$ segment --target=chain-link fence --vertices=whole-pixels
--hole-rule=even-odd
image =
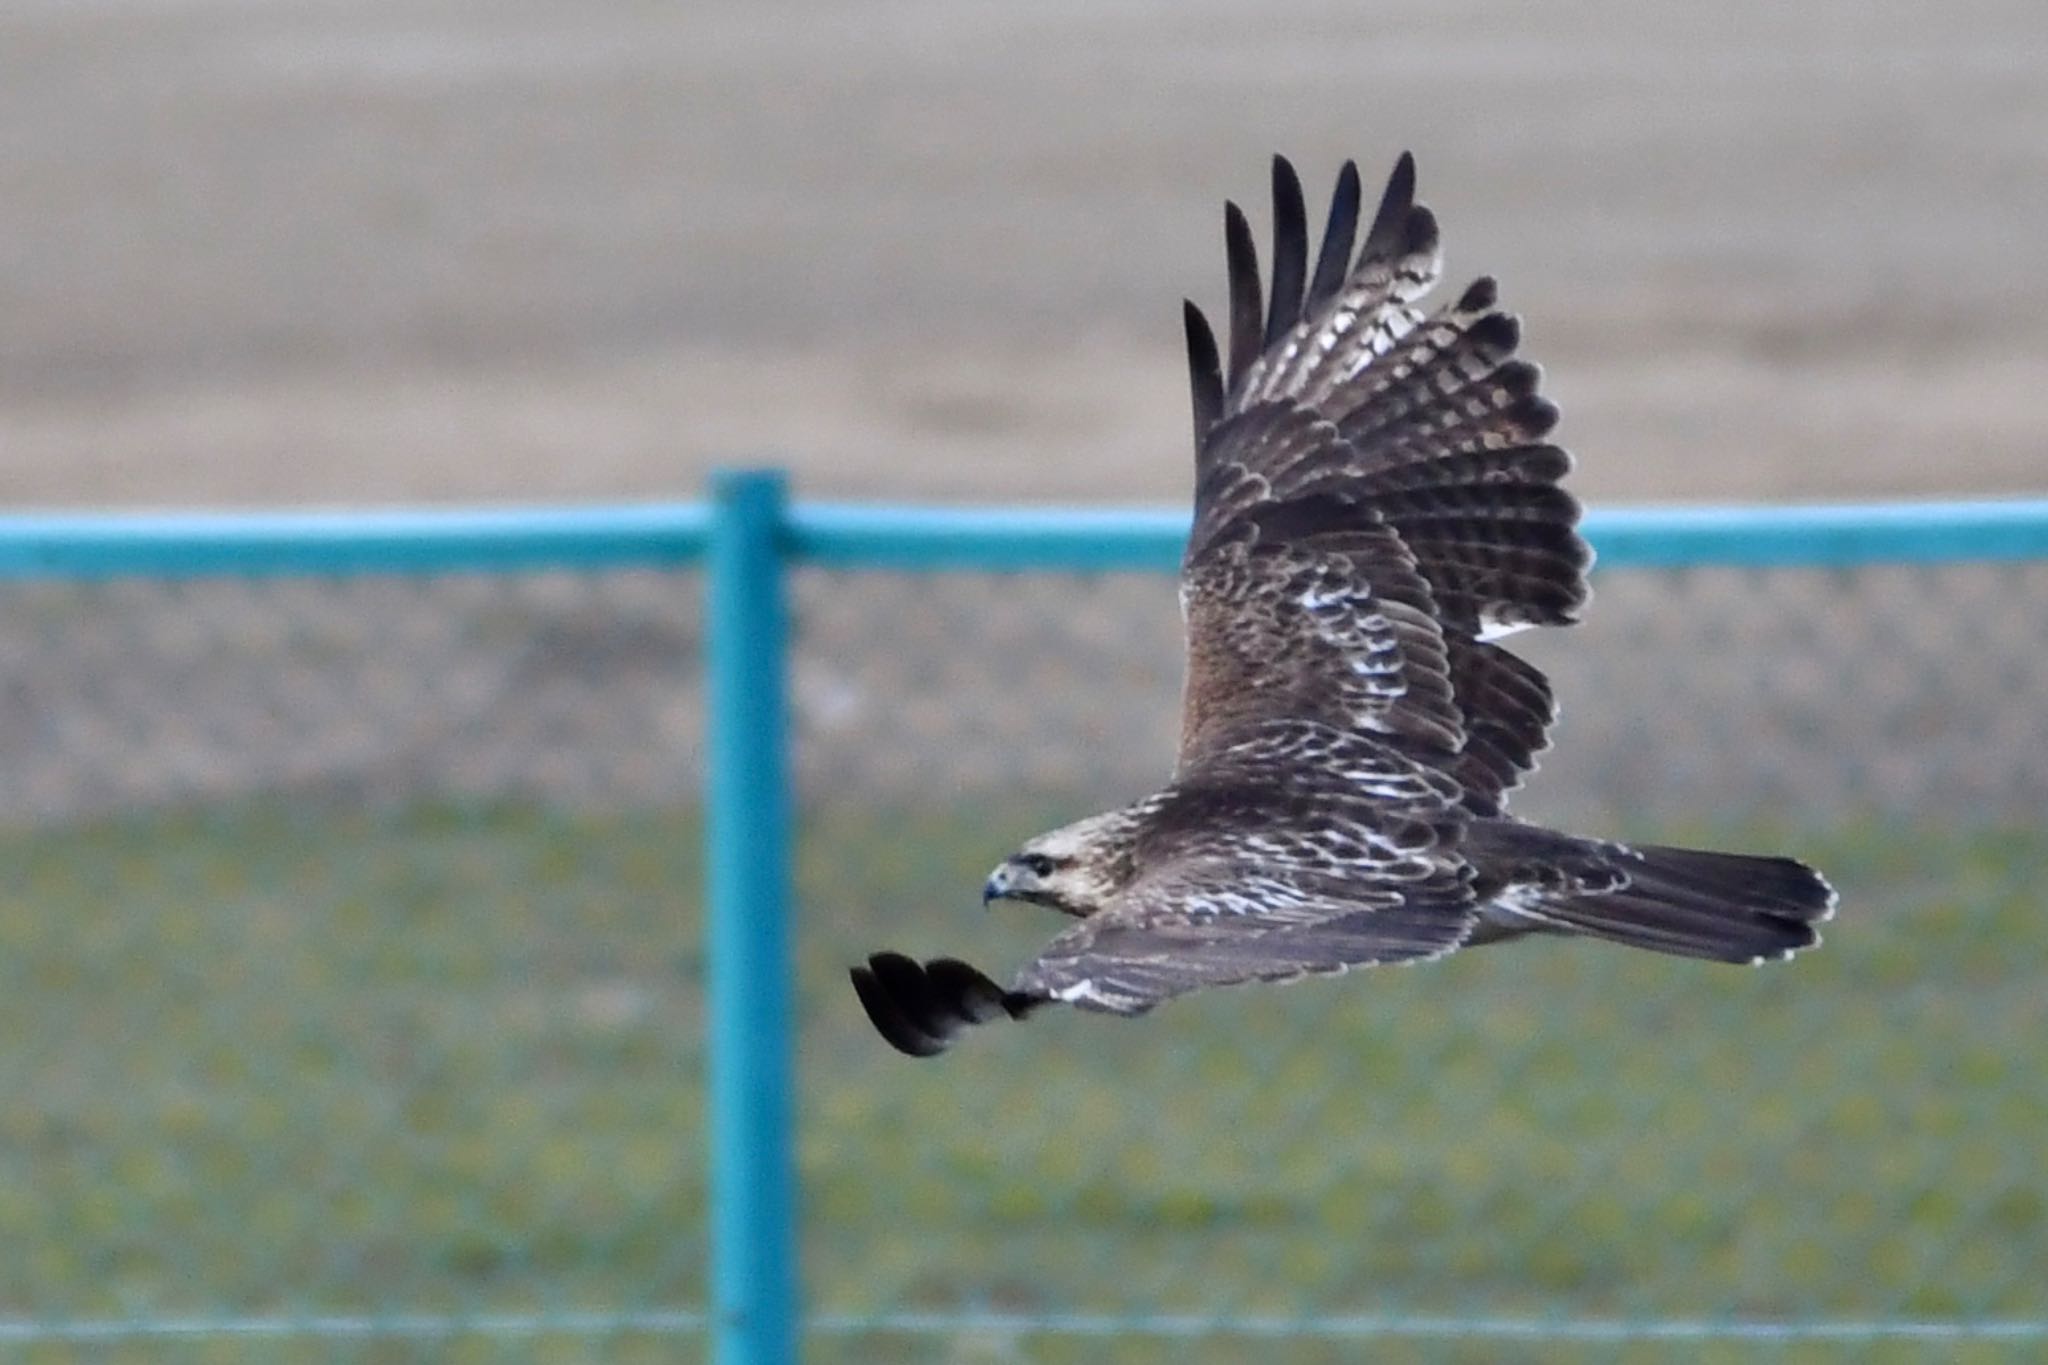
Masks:
[[[255,1360],[500,1358],[518,1341],[546,1360],[599,1353],[671,1360],[704,1296],[698,809],[697,581],[693,574],[630,572],[461,577],[12,583],[0,587],[0,805],[7,872],[0,902],[0,1299],[0,1357],[34,1344],[45,1358]]]
[[[871,1035],[845,982],[845,965],[878,948],[958,953],[993,969],[1023,959],[1057,926],[1027,909],[978,909],[981,875],[1030,833],[1155,784],[1169,762],[1180,661],[1172,583],[1161,574],[797,571],[790,676],[796,759],[798,1162],[812,1359],[1222,1361],[1376,1359],[1695,1359],[1771,1343],[1782,1359],[2026,1359],[2048,1344],[2048,1043],[2045,948],[2048,560],[1901,566],[1603,571],[1587,626],[1525,642],[1560,693],[1565,720],[1522,807],[1579,828],[1797,852],[1835,877],[1845,905],[1823,951],[1762,972],[1667,961],[1584,943],[1538,943],[1291,987],[1190,997],[1137,1024],[1073,1014],[975,1036],[942,1063],[910,1064]],[[0,1350],[36,1359],[700,1359],[707,1349],[699,788],[703,727],[696,572],[626,571],[0,583],[0,1238]]]

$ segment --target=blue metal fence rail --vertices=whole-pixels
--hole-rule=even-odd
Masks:
[[[707,942],[713,1289],[708,1320],[720,1362],[755,1365],[794,1360],[800,1331],[791,1095],[794,1015],[790,996],[786,573],[793,564],[907,571],[1169,572],[1177,562],[1187,517],[1167,511],[945,509],[788,504],[779,474],[740,471],[719,476],[709,505],[286,514],[0,515],[0,580],[310,576],[705,566],[709,716]],[[1585,527],[1604,567],[1815,566],[2048,559],[2048,500],[1907,505],[1614,509],[1588,514]],[[2048,1337],[2048,1324],[1905,1324],[1859,1324],[1861,1337],[1916,1333]]]
[[[19,513],[0,515],[0,580],[417,574],[693,565],[705,556],[720,509],[709,503],[659,505],[309,512]],[[1584,523],[1604,567],[1849,567],[1862,564],[2022,560],[2048,557],[2048,499],[1963,502],[1594,509]],[[830,567],[935,571],[1169,571],[1176,565],[1188,522],[1185,513],[1152,509],[919,507],[789,503],[778,515],[776,540],[786,560]]]
[[[81,514],[19,513],[0,517],[0,580],[307,576],[363,574],[421,574],[689,564],[703,556],[710,534],[712,508],[702,504],[642,506],[250,513],[216,512]]]

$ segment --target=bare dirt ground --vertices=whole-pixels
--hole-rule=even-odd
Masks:
[[[1231,194],[1262,210],[1266,156],[1285,149],[1320,185],[1346,154],[1379,171],[1409,145],[1446,228],[1453,277],[1498,273],[1548,371],[1594,500],[2036,491],[2048,483],[2048,13],[2034,0],[1948,5],[1291,5],[884,0],[867,4],[522,0],[17,0],[0,8],[0,500],[58,504],[689,496],[716,462],[783,460],[812,493],[945,498],[1179,498],[1186,464],[1177,299],[1221,299],[1218,201]]]

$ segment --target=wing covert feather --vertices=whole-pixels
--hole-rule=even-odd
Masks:
[[[1350,730],[1402,737],[1446,757],[1463,744],[1463,724],[1452,691],[1449,661],[1432,594],[1399,532],[1376,513],[1334,500],[1271,501],[1255,468],[1299,450],[1313,451],[1343,440],[1330,424],[1292,405],[1267,405],[1231,421],[1217,443],[1219,463],[1206,483],[1208,512],[1191,534],[1181,587],[1189,643],[1180,762],[1184,769],[1246,729],[1273,719],[1312,719]]]

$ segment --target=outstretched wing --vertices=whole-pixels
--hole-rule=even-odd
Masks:
[[[1517,358],[1519,320],[1497,309],[1494,282],[1483,278],[1434,315],[1418,306],[1442,274],[1435,216],[1414,201],[1414,162],[1401,157],[1354,261],[1361,195],[1355,165],[1344,166],[1311,275],[1301,183],[1285,159],[1274,159],[1274,274],[1267,303],[1248,222],[1234,204],[1225,208],[1230,281],[1230,346],[1227,371],[1206,318],[1191,302],[1185,307],[1197,452],[1195,517],[1182,576],[1190,639],[1181,769],[1259,716],[1351,717],[1363,729],[1415,738],[1440,750],[1440,765],[1468,788],[1467,808],[1492,813],[1542,749],[1554,709],[1542,674],[1486,640],[1525,626],[1569,623],[1586,600],[1589,550],[1577,534],[1578,504],[1558,486],[1571,458],[1545,440],[1558,414],[1538,393],[1538,368]],[[1305,574],[1318,583],[1258,634],[1240,618],[1284,603]],[[1333,706],[1303,708],[1304,697],[1337,697]],[[1358,705],[1362,678],[1375,700]]]

